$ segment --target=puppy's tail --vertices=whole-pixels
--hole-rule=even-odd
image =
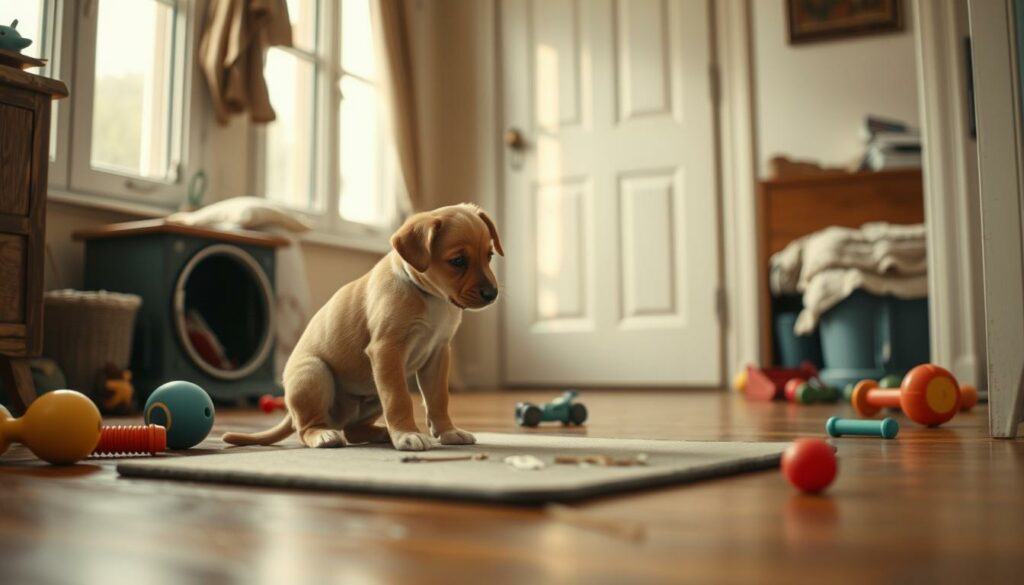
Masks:
[[[270,445],[280,441],[292,434],[294,430],[290,413],[282,419],[277,425],[267,430],[252,434],[228,432],[222,436],[222,440],[228,443],[239,446],[250,445]]]

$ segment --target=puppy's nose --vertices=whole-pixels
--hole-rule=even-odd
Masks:
[[[480,289],[480,295],[483,300],[488,303],[493,301],[497,298],[498,294],[498,290],[494,287],[490,286],[486,286]]]

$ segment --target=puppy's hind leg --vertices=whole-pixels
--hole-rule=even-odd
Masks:
[[[336,391],[332,372],[323,361],[315,357],[308,357],[286,369],[284,383],[287,390],[285,400],[292,417],[293,424],[303,444],[312,448],[324,448],[343,447],[346,443],[342,432],[334,428],[331,413]]]
[[[378,399],[374,398],[363,401],[358,410],[359,419],[345,426],[345,437],[349,443],[379,443],[384,444],[392,442],[387,427],[374,424],[381,415],[382,407]]]

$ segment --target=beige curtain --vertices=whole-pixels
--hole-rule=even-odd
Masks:
[[[417,139],[417,120],[414,91],[410,24],[413,19],[414,2],[403,0],[371,0],[372,13],[378,52],[383,58],[379,60],[383,66],[383,88],[388,104],[390,126],[411,208],[411,211],[421,211],[430,207],[424,200],[424,196]]]
[[[215,115],[219,124],[226,124],[230,116],[249,112],[252,121],[262,123],[274,121],[275,114],[270,102],[266,82],[263,75],[264,57],[267,48],[271,46],[292,46],[292,33],[285,0],[208,0],[206,17],[201,33],[198,60],[211,95]]]

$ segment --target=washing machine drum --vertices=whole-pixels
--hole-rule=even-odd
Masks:
[[[250,375],[269,358],[273,339],[273,303],[272,288],[265,272],[252,257],[236,246],[218,244],[203,248],[192,257],[181,271],[176,281],[173,308],[177,336],[187,355],[198,368],[217,379],[238,380]]]

